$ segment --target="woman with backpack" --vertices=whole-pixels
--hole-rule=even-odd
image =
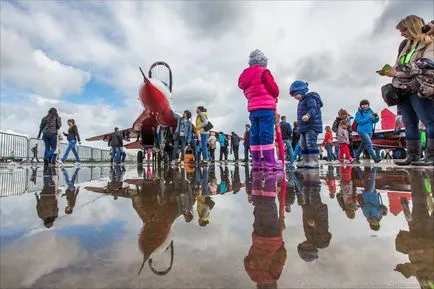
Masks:
[[[220,159],[219,157],[220,163],[223,159],[223,155],[226,162],[227,161],[228,155],[228,147],[229,143],[227,138],[223,132],[219,132],[218,137],[218,141],[220,144]]]
[[[55,159],[54,154],[56,150],[57,146],[57,134],[58,130],[61,126],[61,119],[58,115],[56,108],[53,107],[49,110],[47,115],[41,120],[40,129],[37,138],[39,139],[41,135],[45,145],[44,160],[44,166],[52,165],[53,167],[55,164]]]
[[[362,152],[366,149],[368,150],[369,154],[373,160],[377,163],[381,161],[381,158],[377,158],[377,157],[373,149],[372,142],[371,138],[374,130],[374,126],[379,120],[378,114],[374,113],[370,107],[369,101],[365,99],[360,102],[360,106],[357,112],[355,117],[355,121],[357,125],[357,132],[361,138],[361,142],[358,148],[355,153],[356,162],[359,163],[359,159]]]
[[[402,161],[396,161],[395,164],[400,165],[425,165],[434,166],[434,94],[429,97],[425,96],[421,96],[420,91],[412,91],[412,89],[402,90],[401,91],[397,110],[401,112],[405,128],[407,152],[407,158]],[[396,28],[405,39],[401,44],[395,66],[386,71],[379,71],[379,74],[392,77],[395,82],[408,82],[408,77],[413,78],[420,76],[418,73],[413,74],[412,71],[417,71],[417,62],[422,59],[428,63],[434,63],[434,35],[430,35],[422,33],[422,28],[425,24],[423,19],[414,15],[409,15],[403,19],[397,24]],[[427,138],[427,146],[425,158],[420,159],[421,152],[420,135],[418,127],[419,120],[423,122],[426,128]],[[402,71],[399,69],[408,66],[412,68],[409,74]]]

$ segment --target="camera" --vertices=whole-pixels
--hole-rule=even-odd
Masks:
[[[424,33],[426,33],[432,28],[428,25],[430,24],[427,24],[423,26],[421,30],[423,34]],[[434,20],[432,20],[431,23],[434,24]]]
[[[379,113],[375,113],[373,114],[374,118],[378,118],[379,115],[377,114]]]

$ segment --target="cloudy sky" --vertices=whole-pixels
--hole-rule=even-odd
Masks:
[[[138,89],[142,80],[137,66],[147,69],[156,60],[164,60],[171,65],[174,77],[173,105],[176,111],[193,110],[198,104],[207,107],[210,119],[218,130],[242,132],[244,124],[248,122],[245,98],[237,86],[238,75],[246,67],[250,50],[262,49],[269,59],[269,67],[280,87],[279,112],[294,121],[297,103],[288,96],[288,87],[293,80],[300,79],[308,82],[311,89],[319,92],[324,100],[323,116],[325,124],[330,124],[341,106],[354,113],[361,98],[368,98],[376,110],[384,108],[380,93],[380,86],[388,81],[376,75],[375,71],[385,63],[393,63],[401,37],[394,27],[399,20],[409,14],[416,14],[428,20],[434,18],[433,1],[350,1],[206,2],[190,1],[186,2],[92,1],[71,2],[37,1],[1,1],[1,131],[10,130],[36,137],[40,120],[50,107],[56,106],[64,120],[76,118],[83,138],[113,130],[113,126],[130,127],[143,108],[138,100]],[[164,71],[157,71],[164,78]]]

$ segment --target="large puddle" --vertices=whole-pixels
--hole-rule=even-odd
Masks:
[[[246,166],[220,165],[191,169],[172,168],[160,169],[145,164],[141,167],[90,167],[58,169],[20,168],[0,170],[0,208],[1,228],[0,283],[2,288],[23,287],[50,288],[341,288],[433,288],[434,272],[433,207],[434,170],[326,166],[318,171],[300,170],[286,174],[286,180],[276,173],[251,172]]]

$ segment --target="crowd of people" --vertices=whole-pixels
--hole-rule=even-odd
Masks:
[[[376,73],[382,76],[392,77],[392,84],[382,87],[383,97],[388,105],[392,105],[391,98],[395,101],[404,122],[408,155],[404,161],[396,161],[397,165],[434,165],[434,43],[433,22],[426,25],[423,19],[414,15],[409,15],[400,21],[396,27],[405,39],[400,46],[395,66],[386,65]],[[267,67],[268,59],[261,50],[254,50],[249,57],[249,67],[244,70],[239,78],[238,85],[247,98],[252,128],[250,137],[253,169],[282,170],[282,163],[275,160],[274,144],[274,130],[276,110],[276,105],[278,101],[279,89]],[[375,154],[371,138],[375,129],[375,124],[380,120],[379,115],[372,110],[368,100],[362,100],[354,118],[349,118],[347,111],[341,109],[338,116],[333,125],[333,131],[337,134],[340,153],[339,161],[358,162],[362,153],[366,150],[372,159],[377,163],[381,161],[381,157]],[[323,132],[321,111],[323,103],[318,93],[309,91],[308,82],[296,80],[289,86],[289,94],[298,101],[297,114],[297,131],[300,135],[299,144],[302,157],[302,161],[298,164],[298,168],[319,168],[318,162],[320,151],[317,143],[319,134]],[[328,152],[328,161],[332,158],[333,137],[331,128],[327,126],[323,144]],[[420,120],[426,128],[426,155],[420,160],[421,138],[418,126]],[[282,134],[286,147],[286,155],[291,154],[291,148],[288,137],[288,126],[285,124]],[[352,130],[360,136],[360,145],[353,153],[350,148],[352,141]]]
[[[410,15],[401,20],[396,27],[405,39],[400,45],[394,66],[386,65],[376,73],[392,78],[392,83],[383,87],[383,97],[388,105],[394,100],[405,126],[407,156],[406,160],[394,162],[399,165],[434,165],[434,42],[433,23],[429,23],[426,30],[424,20],[418,16]],[[274,129],[278,115],[276,110],[279,94],[279,88],[274,80],[272,73],[267,69],[268,59],[261,50],[254,50],[249,57],[249,65],[239,76],[238,85],[246,97],[250,123],[246,128],[243,138],[244,148],[244,161],[248,161],[251,154],[252,169],[275,170],[283,170],[283,163],[276,158],[276,144]],[[218,142],[220,147],[220,161],[227,161],[229,152],[234,155],[234,160],[238,163],[241,138],[234,131],[230,134],[212,131],[213,126],[208,119],[207,109],[202,106],[197,106],[195,122],[193,124],[191,111],[185,110],[182,116],[172,113],[178,122],[170,137],[166,139],[164,150],[172,165],[183,164],[185,160],[185,154],[193,155],[196,163],[207,164],[216,160],[215,152]],[[278,148],[285,151],[285,158],[290,160],[295,157],[300,160],[296,167],[303,168],[318,168],[321,149],[318,145],[318,135],[323,132],[322,111],[324,104],[318,92],[311,91],[307,82],[298,80],[289,85],[289,95],[298,102],[297,111],[297,119],[292,128],[283,115],[280,124],[284,146]],[[327,158],[330,162],[337,157],[342,162],[360,162],[361,155],[365,152],[377,163],[381,161],[381,156],[374,152],[372,138],[379,115],[372,110],[368,99],[360,100],[360,105],[354,117],[349,115],[348,110],[340,109],[338,115],[332,126],[326,126],[323,145],[327,153]],[[42,135],[45,144],[44,163],[52,165],[56,163],[61,124],[61,119],[52,107],[41,123],[38,138]],[[69,119],[67,137],[69,144],[64,156],[58,162],[62,165],[71,149],[78,163],[80,161],[76,146],[80,139],[74,119]],[[109,141],[116,164],[120,163],[123,145],[123,134],[116,129],[111,135]],[[421,159],[421,135],[419,129],[419,121],[425,126],[425,155]],[[360,135],[360,145],[353,151],[353,133]],[[337,145],[334,144],[333,131],[337,137]],[[332,150],[334,145],[339,153],[335,155]]]

